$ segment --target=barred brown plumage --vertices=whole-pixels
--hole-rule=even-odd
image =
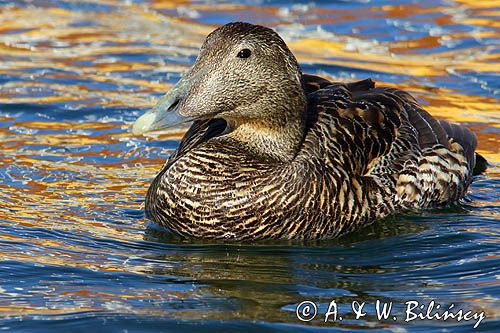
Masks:
[[[155,110],[141,117],[134,126],[135,133],[154,130],[179,122],[182,116],[194,121],[178,148],[170,157],[150,187],[146,197],[146,213],[150,219],[177,234],[190,237],[236,239],[286,238],[305,239],[331,238],[350,232],[392,214],[459,203],[472,179],[475,157],[475,136],[467,129],[435,120],[407,93],[393,88],[377,87],[370,79],[347,84],[335,83],[313,75],[302,74],[298,63],[281,38],[271,29],[246,23],[230,23],[212,32],[207,38],[193,67],[159,103]],[[248,57],[236,57],[240,49],[251,50]]]

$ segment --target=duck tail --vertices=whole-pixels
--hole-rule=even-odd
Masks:
[[[478,175],[482,173],[487,169],[489,164],[487,160],[483,156],[476,152],[475,155],[475,165],[473,171],[473,176]]]
[[[473,175],[477,175],[481,173],[486,170],[488,164],[485,158],[481,155],[475,152],[477,145],[477,139],[474,133],[469,129],[457,124],[441,120],[439,122],[441,126],[445,131],[449,138],[451,138],[462,146],[464,150],[465,156],[467,160],[469,165],[473,167]]]

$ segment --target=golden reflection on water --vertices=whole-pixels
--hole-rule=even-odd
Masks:
[[[188,1],[152,1],[143,5],[107,0],[98,3],[118,6],[113,12],[79,11],[46,6],[4,7],[0,13],[0,76],[15,76],[23,78],[0,83],[0,104],[70,104],[74,113],[78,113],[80,107],[123,107],[141,109],[153,105],[155,96],[167,90],[171,84],[145,75],[126,75],[141,71],[154,75],[170,75],[182,73],[196,54],[202,40],[215,26],[201,24],[188,17],[177,17],[175,9],[182,5],[187,13],[218,13],[231,16],[245,11],[245,19],[265,20],[278,17],[279,24],[285,25],[289,20],[280,8],[223,4],[192,4]],[[9,184],[0,183],[0,196],[3,201],[0,214],[2,224],[64,232],[76,237],[133,242],[143,242],[145,227],[141,224],[130,226],[130,218],[121,214],[114,215],[114,224],[95,213],[105,210],[125,211],[129,209],[139,211],[147,187],[169,152],[146,158],[138,155],[138,149],[150,149],[133,145],[127,150],[106,149],[134,139],[124,121],[17,121],[14,113],[0,119],[0,123],[13,122],[10,126],[0,125],[0,168],[17,167],[8,173],[10,181],[21,185],[14,189]],[[472,34],[464,32],[388,42],[376,42],[361,35],[338,35],[316,31],[307,36],[283,33],[301,63],[343,66],[383,73],[409,76],[405,82],[378,82],[410,91],[437,117],[466,124],[478,134],[479,150],[491,163],[500,163],[500,118],[498,99],[446,88],[434,87],[432,82],[438,82],[451,73],[471,72],[486,73],[498,71],[498,53],[492,53],[492,44],[427,53],[421,51],[438,47],[444,43],[471,37],[476,39],[499,38],[498,22],[490,18],[499,15],[495,1],[459,1],[461,7],[422,7],[417,4],[391,5],[352,10],[329,10],[318,7],[312,9],[313,15],[301,24],[331,24],[347,22],[354,17],[403,19],[420,14],[431,15],[437,25],[468,24],[484,28]],[[261,300],[259,305],[241,313],[241,318],[283,321],[284,312],[269,313],[268,308],[277,308],[297,300],[296,293],[282,289],[260,291],[244,286],[239,289],[217,287],[216,278],[253,281],[252,288],[262,282],[287,284],[294,262],[274,263],[273,258],[229,255],[226,264],[232,268],[220,271],[220,260],[210,255],[167,255],[156,260],[182,263],[177,266],[165,266],[163,272],[153,271],[148,263],[127,262],[132,257],[127,248],[88,250],[94,246],[83,241],[37,238],[22,234],[2,234],[2,238],[12,244],[31,245],[31,251],[0,251],[0,259],[113,272],[171,275],[192,278],[214,279],[206,290],[170,291],[168,295],[156,295],[150,290],[119,295],[84,289],[56,291],[59,286],[51,286],[59,296],[71,299],[99,298],[110,307],[127,307],[127,298],[187,298],[210,294],[222,297],[236,297]],[[0,314],[33,313],[41,314],[106,309],[91,303],[49,308],[27,304],[0,304]],[[100,144],[103,149],[71,152],[71,148],[78,148]],[[182,131],[160,137],[177,141],[183,135]],[[169,63],[153,56],[165,54],[179,60]],[[268,267],[275,267],[271,275],[255,273],[255,266],[265,272]],[[197,317],[198,313],[181,311],[177,314],[184,318]],[[500,171],[494,167],[487,172],[493,177],[499,177]],[[481,300],[482,307],[491,308],[487,300]],[[59,172],[74,175],[57,178]],[[208,317],[223,318],[221,314],[213,313]],[[191,267],[199,264],[198,274]],[[62,148],[44,150],[44,146]],[[493,203],[477,202],[478,206]],[[466,10],[469,15],[458,15]],[[284,274],[277,276],[276,269]]]

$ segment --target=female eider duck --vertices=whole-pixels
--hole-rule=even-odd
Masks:
[[[166,128],[183,122],[194,121],[175,152],[171,155],[148,190],[145,205],[147,218],[181,236],[215,239],[324,239],[346,234],[395,213],[441,206],[457,203],[464,195],[471,180],[475,162],[476,138],[472,132],[458,125],[436,120],[418,105],[414,98],[407,93],[393,88],[378,87],[369,79],[348,84],[332,82],[312,75],[302,74],[297,60],[277,33],[266,27],[239,22],[227,24],[210,33],[203,44],[195,64],[159,102],[154,109],[140,117],[133,126],[133,132],[137,134]]]

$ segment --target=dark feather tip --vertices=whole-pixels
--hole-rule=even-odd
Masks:
[[[489,165],[488,161],[481,155],[477,153],[475,155],[475,161],[476,159],[475,165],[473,171],[473,175],[478,175],[486,171]]]

